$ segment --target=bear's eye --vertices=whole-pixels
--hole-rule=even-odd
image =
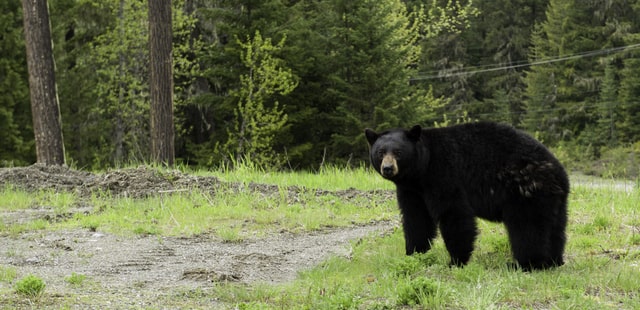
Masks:
[[[384,149],[379,149],[377,153],[377,155],[379,158],[383,158],[386,152]]]
[[[399,150],[394,150],[393,153],[395,156],[399,156],[403,153]]]

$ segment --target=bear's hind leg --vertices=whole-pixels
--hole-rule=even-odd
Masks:
[[[519,267],[526,271],[549,268],[554,264],[549,254],[550,244],[549,239],[550,233],[549,229],[540,229],[530,224],[522,224],[517,227],[507,226],[513,255]]]
[[[428,212],[427,207],[422,197],[414,192],[398,189],[397,193],[399,206],[402,214],[402,222],[405,240],[406,255],[410,255],[414,253],[426,253],[431,247],[431,243],[436,236],[437,232],[436,225],[433,219]]]
[[[555,215],[555,219],[554,223],[551,228],[550,243],[551,247],[550,250],[550,254],[552,262],[555,266],[560,266],[564,264],[563,255],[566,242],[566,233],[565,233],[567,222],[567,211],[566,196],[560,200],[556,202],[557,207],[557,211]]]
[[[564,239],[557,240],[559,231],[554,227],[557,222],[552,212],[548,212],[547,208],[553,206],[548,204],[533,203],[533,199],[520,204],[514,212],[505,212],[504,218],[504,222],[508,232],[513,255],[519,266],[526,271],[551,268],[563,263],[555,260],[561,259],[564,246]],[[561,257],[554,257],[554,254]]]

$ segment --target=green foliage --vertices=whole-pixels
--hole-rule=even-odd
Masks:
[[[537,132],[537,138],[546,143],[552,143],[561,140],[565,134],[558,112],[566,112],[557,102],[564,99],[562,91],[568,88],[562,86],[567,82],[566,70],[555,64],[543,64],[531,67],[526,76],[526,103],[527,113],[523,121],[524,128],[530,132]],[[572,53],[576,49],[573,45],[568,43],[564,36],[568,31],[567,27],[574,26],[565,21],[570,17],[566,16],[573,11],[573,1],[551,1],[546,12],[546,21],[536,28],[532,36],[533,45],[530,55],[531,61],[542,61],[555,56],[560,56]]]
[[[640,64],[640,58],[634,53],[631,58],[624,60],[624,67],[620,73],[621,77],[619,92],[619,100],[622,117],[617,123],[620,133],[620,139],[624,142],[636,142],[640,137],[640,103],[638,98],[640,98],[640,77],[636,74]]]
[[[400,230],[384,236],[374,236],[358,241],[349,257],[332,258],[312,270],[302,273],[295,283],[276,286],[255,287],[244,290],[235,285],[219,286],[212,294],[233,305],[240,302],[246,305],[259,303],[261,307],[316,308],[344,308],[391,309],[399,307],[438,309],[452,309],[533,308],[564,308],[568,307],[591,308],[613,307],[633,308],[638,306],[639,273],[635,265],[640,257],[635,245],[637,233],[628,228],[638,224],[638,214],[634,211],[638,192],[621,190],[611,186],[597,188],[583,185],[585,181],[574,181],[570,205],[579,205],[581,208],[570,208],[570,223],[568,233],[567,264],[559,268],[542,272],[525,273],[508,268],[502,257],[511,257],[504,229],[495,229],[499,224],[480,221],[481,233],[477,241],[472,261],[463,268],[450,268],[446,266],[448,255],[443,243],[437,239],[430,253],[405,257],[403,253],[403,238]],[[232,297],[242,296],[242,302]]]
[[[236,121],[233,133],[229,133],[230,139],[227,143],[227,153],[235,153],[236,161],[243,160],[250,161],[261,167],[278,168],[283,164],[283,159],[274,151],[274,143],[276,136],[281,135],[287,122],[287,115],[279,106],[278,102],[272,99],[276,95],[286,95],[293,91],[297,85],[296,79],[289,69],[283,67],[282,61],[274,56],[284,47],[285,37],[276,45],[272,44],[269,38],[263,39],[258,30],[252,38],[247,37],[247,42],[237,42],[242,49],[241,55],[242,63],[248,72],[240,76],[240,89],[231,91],[231,96],[238,98],[238,106],[235,112]]]
[[[473,1],[457,1],[447,0],[446,3],[443,1],[427,1],[427,7],[422,7],[426,13],[422,16],[429,19],[422,22],[423,31],[426,38],[432,38],[446,32],[455,33],[460,33],[464,30],[470,28],[469,20],[480,15],[480,10],[474,5]]]
[[[551,0],[546,13],[546,19],[533,35],[533,52],[529,58],[533,61],[545,61],[560,57],[568,57],[564,61],[532,67],[527,76],[527,102],[528,112],[524,121],[525,128],[532,132],[540,131],[540,135],[547,143],[554,144],[562,140],[590,144],[596,147],[604,145],[614,146],[621,141],[628,142],[633,141],[638,135],[636,123],[628,118],[634,116],[633,107],[627,110],[623,107],[636,106],[636,75],[631,76],[629,73],[636,70],[635,53],[632,51],[611,56],[604,53],[598,54],[586,53],[605,48],[615,48],[636,42],[638,25],[634,25],[637,5],[629,2],[613,1],[612,5],[596,2],[587,4],[577,1],[557,1]]]
[[[23,165],[35,161],[35,152],[31,127],[31,120],[25,45],[24,40],[24,34],[22,30],[22,12],[20,2],[10,1],[0,4],[0,28],[2,32],[0,43],[0,94],[0,143],[0,167],[5,166]]]
[[[81,287],[87,278],[86,275],[80,274],[73,272],[70,276],[66,277],[65,278],[65,282],[74,287]]]
[[[609,60],[611,61],[606,65],[600,93],[599,101],[597,107],[597,130],[595,130],[595,138],[593,142],[596,144],[602,144],[610,146],[614,146],[618,144],[618,133],[617,124],[620,117],[617,100],[618,86],[617,68],[616,68],[613,60]]]
[[[346,159],[354,156],[359,159],[367,159],[367,149],[363,133],[363,127],[382,128],[408,126],[410,121],[422,119],[416,113],[420,104],[429,104],[425,98],[426,94],[406,82],[416,72],[411,67],[417,63],[420,52],[418,28],[421,26],[419,18],[412,18],[401,1],[364,1],[348,1],[334,8],[335,26],[330,34],[333,38],[331,47],[336,59],[341,60],[334,64],[334,74],[329,76],[332,82],[326,93],[335,103],[334,125],[330,150],[333,156]]]
[[[95,169],[135,162],[143,162],[148,159],[150,150],[149,131],[149,75],[147,1],[86,1],[59,1],[52,5],[52,18],[57,66],[57,77],[63,118],[72,120],[63,124],[68,155],[76,165]],[[173,51],[175,99],[176,106],[183,106],[187,100],[188,89],[198,75],[199,70],[192,55],[201,48],[201,42],[193,35],[195,20],[193,13],[187,11],[182,2],[176,1],[174,5],[174,47]],[[178,130],[183,133],[184,128],[179,125]]]
[[[595,144],[589,144],[573,142],[562,142],[552,149],[553,152],[565,166],[569,171],[579,171],[589,175],[593,175],[608,178],[621,178],[629,180],[636,179],[640,174],[640,150],[639,143],[627,146],[610,147],[606,146],[598,146]]]
[[[4,266],[0,266],[0,282],[9,283],[13,282],[17,277],[17,272],[15,268],[16,267]]]
[[[35,298],[40,297],[43,293],[46,286],[44,282],[41,278],[34,275],[27,275],[27,276],[17,281],[15,285],[15,289],[17,293],[29,298]]]
[[[382,129],[399,126],[444,124],[461,120],[493,120],[523,128],[553,147],[567,142],[591,147],[583,159],[608,161],[599,149],[627,148],[640,138],[637,75],[640,1],[591,1],[529,0],[519,1],[385,0],[221,1],[173,1],[173,50],[177,160],[194,167],[219,167],[246,159],[273,169],[317,169],[325,164],[359,165],[368,159],[362,128]],[[57,85],[60,98],[67,157],[76,167],[96,169],[149,160],[147,1],[61,0],[50,3]],[[0,3],[2,34],[0,57],[0,166],[27,165],[35,160],[20,3]]]
[[[398,304],[413,306],[418,305],[429,306],[429,308],[435,307],[439,304],[440,307],[444,306],[444,301],[442,297],[442,288],[440,284],[432,280],[425,277],[417,277],[398,287]],[[429,299],[439,302],[436,304],[432,303],[427,303]]]

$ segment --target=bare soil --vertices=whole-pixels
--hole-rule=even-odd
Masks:
[[[16,268],[19,278],[29,274],[37,275],[45,281],[48,304],[37,304],[37,308],[44,307],[58,308],[62,305],[76,308],[172,308],[177,306],[170,301],[213,288],[219,283],[233,282],[240,285],[262,283],[272,284],[292,281],[299,272],[314,267],[331,256],[350,256],[352,241],[376,234],[386,234],[399,224],[394,222],[378,222],[365,225],[294,234],[287,232],[274,233],[263,238],[246,240],[236,243],[224,242],[208,234],[187,238],[156,236],[142,236],[122,237],[98,231],[79,229],[63,231],[38,231],[23,233],[16,236],[0,235],[0,266]],[[145,167],[118,170],[97,174],[62,167],[36,165],[28,167],[0,169],[0,186],[10,185],[29,191],[47,190],[76,192],[82,198],[97,192],[110,192],[113,196],[147,197],[173,191],[202,190],[215,192],[222,185],[242,190],[260,191],[266,195],[279,194],[280,189],[276,186],[261,184],[228,184],[214,177],[199,177],[177,172],[161,172]],[[52,219],[54,212],[45,206],[36,206],[31,209],[10,212],[0,211],[3,222],[7,224],[38,218]],[[355,196],[366,195],[393,199],[391,192],[367,192],[350,189],[331,193],[347,200]],[[0,308],[33,307],[30,301],[14,296],[0,296]],[[74,287],[64,280],[74,273],[87,276],[87,281],[80,287]],[[214,298],[205,299],[200,304],[190,305],[204,308],[220,306]],[[72,216],[74,212],[92,212],[92,206],[81,204],[67,216]],[[7,282],[0,282],[0,292],[12,292]],[[294,198],[301,190],[292,186],[287,193]],[[316,190],[317,195],[327,194],[322,190]]]

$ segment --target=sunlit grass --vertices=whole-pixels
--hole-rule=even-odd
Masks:
[[[501,225],[480,221],[480,233],[471,262],[464,268],[447,268],[448,256],[441,239],[437,239],[433,249],[429,253],[407,257],[403,255],[403,238],[400,229],[383,238],[374,236],[361,241],[354,245],[352,254],[349,258],[335,257],[307,272],[303,272],[294,283],[277,286],[255,286],[249,289],[234,285],[220,285],[213,294],[238,307],[250,309],[277,308],[318,309],[392,309],[396,308],[461,309],[511,309],[515,308],[594,309],[608,308],[623,309],[636,309],[640,307],[640,248],[639,243],[640,215],[636,208],[640,197],[639,191],[630,192],[614,188],[592,188],[575,185],[570,201],[570,218],[565,266],[547,271],[525,273],[507,268],[511,259],[506,235]]]
[[[10,211],[30,208],[34,204],[34,199],[33,195],[24,191],[18,190],[13,186],[8,185],[0,190],[0,197],[3,197],[0,201],[0,210]]]
[[[0,282],[5,283],[10,283],[14,281],[17,277],[17,272],[15,267],[7,266],[0,265]]]
[[[18,189],[11,185],[8,185],[0,190],[0,197],[3,197],[0,201],[0,210],[9,211],[19,210],[31,208],[44,208],[53,209],[55,212],[60,213],[64,212],[77,203],[77,195],[69,192],[56,192],[52,190],[43,190],[35,193],[31,193]]]
[[[285,230],[295,232],[315,230],[329,226],[345,226],[389,219],[397,216],[394,203],[390,201],[372,201],[366,198],[355,198],[348,202],[343,202],[341,198],[329,193],[320,197],[312,193],[300,193],[292,199],[287,193],[268,195],[261,192],[246,191],[236,192],[223,190],[213,196],[209,193],[198,192],[161,195],[146,199],[116,198],[107,203],[103,201],[93,202],[102,206],[99,212],[94,212],[88,215],[76,214],[75,218],[58,224],[65,227],[74,226],[126,235],[130,234],[178,236],[188,236],[211,232],[228,241],[238,241],[248,237],[261,236],[268,232]]]
[[[366,166],[361,166],[353,168],[345,168],[334,166],[326,166],[317,171],[266,171],[249,164],[238,164],[232,169],[227,167],[223,167],[210,171],[194,171],[193,173],[197,175],[214,176],[218,177],[225,181],[231,182],[272,184],[282,186],[302,186],[308,188],[328,190],[343,190],[347,189],[370,190],[394,189],[393,184],[383,179],[371,169]]]
[[[95,192],[88,198],[79,199],[74,193],[56,192],[47,190],[31,193],[8,186],[0,192],[0,210],[8,211],[26,209],[50,210],[51,215],[36,216],[17,223],[10,223],[0,220],[0,231],[14,235],[30,230],[82,227],[91,230],[99,230],[124,235],[150,235],[189,236],[202,233],[212,233],[227,241],[240,241],[250,237],[259,237],[271,231],[286,231],[297,232],[317,230],[326,227],[346,226],[398,218],[394,200],[366,197],[351,197],[347,200],[331,190],[358,188],[371,190],[391,187],[384,180],[364,167],[355,169],[324,168],[319,173],[301,172],[290,173],[282,172],[266,173],[248,165],[243,165],[232,169],[222,169],[218,171],[196,173],[202,175],[216,176],[226,182],[215,193],[196,190],[161,194],[154,197],[139,199],[124,197],[114,197],[108,192]],[[271,184],[279,187],[273,192],[233,189],[233,182]],[[80,203],[94,210],[88,214],[76,212],[71,219],[57,217]],[[316,194],[316,188],[325,191],[321,194]]]

